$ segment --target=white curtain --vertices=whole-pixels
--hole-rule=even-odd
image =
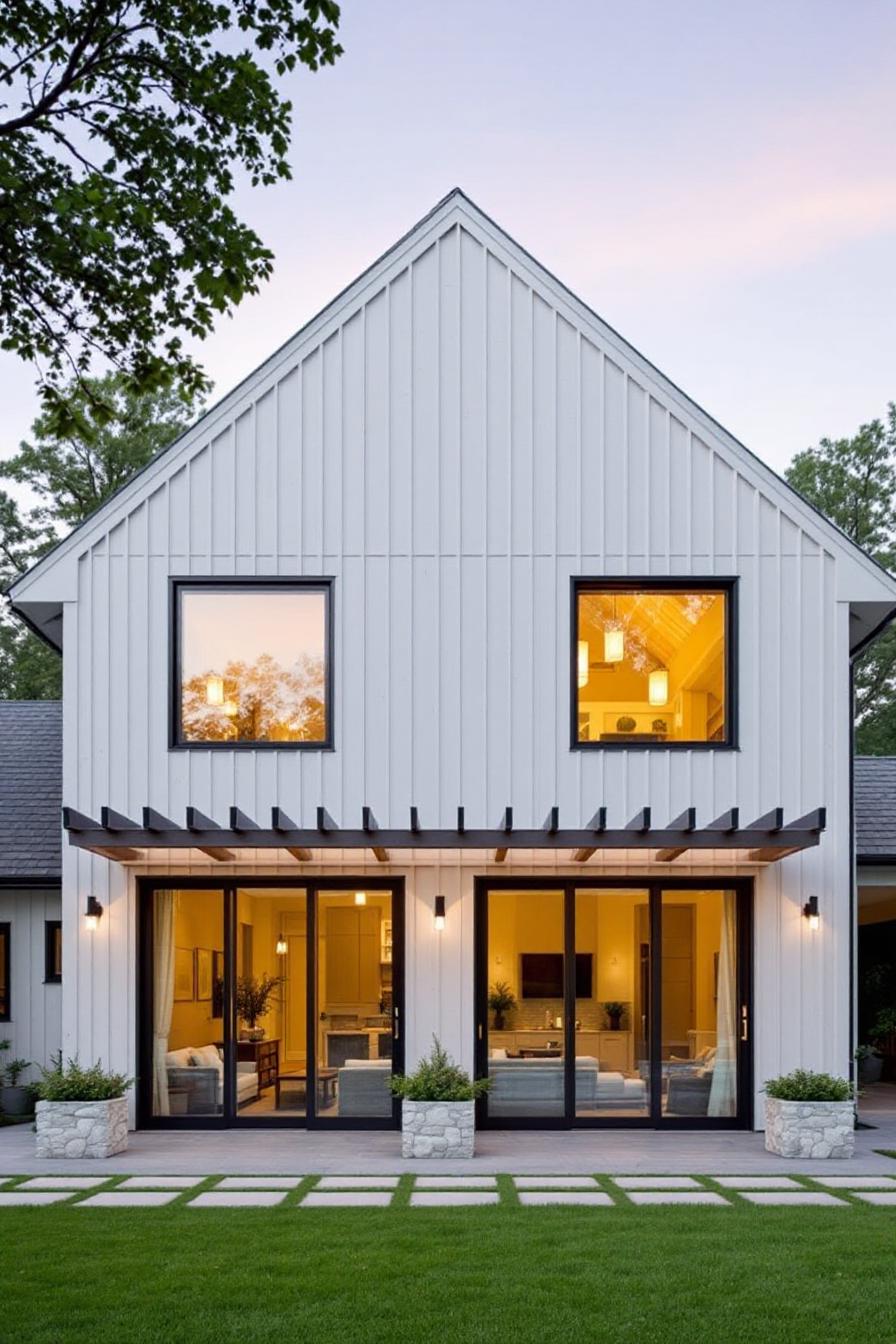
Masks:
[[[174,937],[175,913],[175,892],[155,891],[153,899],[153,1115],[166,1117],[169,1113],[168,1079],[165,1059],[167,1052],[173,1011],[175,950]]]
[[[716,1013],[717,1043],[707,1115],[719,1117],[734,1116],[736,1109],[737,1030],[736,932],[737,914],[735,892],[727,891],[722,893],[722,916],[721,920]]]

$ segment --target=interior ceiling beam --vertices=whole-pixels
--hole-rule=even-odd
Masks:
[[[129,847],[105,847],[97,845],[83,846],[90,852],[111,861],[120,862],[127,862],[139,860],[144,856],[140,850]]]
[[[507,856],[508,851],[507,847],[500,847],[495,849],[494,856],[494,863],[503,863]]]

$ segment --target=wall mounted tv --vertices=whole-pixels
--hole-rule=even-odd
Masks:
[[[528,999],[563,998],[563,953],[521,953],[521,998]],[[589,999],[593,997],[592,953],[577,953],[575,959],[576,999]]]

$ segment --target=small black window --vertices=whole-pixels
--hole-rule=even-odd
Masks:
[[[10,989],[10,931],[11,927],[9,923],[0,923],[0,1021],[9,1021],[11,1016]]]
[[[62,978],[62,924],[60,920],[47,920],[45,924],[45,974],[44,978],[46,983],[60,983]]]

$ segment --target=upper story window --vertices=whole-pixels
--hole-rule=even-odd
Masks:
[[[47,920],[45,924],[45,972],[44,977],[45,983],[61,983],[62,977],[62,925],[61,920]]]
[[[575,580],[573,590],[573,747],[734,746],[733,665],[734,581],[670,580]]]
[[[173,746],[322,748],[330,746],[332,705],[331,588],[330,580],[230,580],[222,581],[175,581],[173,594],[174,640]]]

